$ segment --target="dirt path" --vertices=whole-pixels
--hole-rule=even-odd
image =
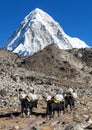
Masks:
[[[87,124],[87,120],[89,117],[92,118],[92,111],[89,112],[87,108],[89,107],[89,106],[86,105],[81,103],[82,104],[78,103],[80,104],[76,104],[76,106],[72,112],[69,109],[69,112],[64,114],[60,114],[62,115],[59,117],[57,117],[57,113],[54,118],[50,119],[47,119],[47,118],[43,116],[45,111],[45,107],[39,106],[39,109],[34,109],[33,113],[34,114],[30,116],[30,118],[25,117],[23,118],[22,118],[20,113],[18,112],[13,112],[13,117],[12,114],[9,112],[12,110],[8,109],[7,110],[7,111],[3,109],[3,110],[0,115],[0,130],[8,130],[12,129],[17,130],[30,130],[34,127],[40,128],[42,130],[53,130],[53,127],[55,130],[55,128],[59,130],[59,127],[63,129],[62,130],[64,130],[65,127],[69,124],[73,124],[77,123],[86,125]],[[91,105],[90,108],[88,109],[92,109],[92,107]]]

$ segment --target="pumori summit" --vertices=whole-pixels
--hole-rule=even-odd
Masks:
[[[77,38],[73,38],[69,36],[65,33],[60,25],[48,14],[42,10],[38,8],[36,8],[36,9],[29,13],[24,19],[21,23],[18,28],[12,35],[5,44],[7,49],[8,50],[21,55],[28,56],[32,55],[37,52],[44,49],[46,47],[51,44],[55,44],[59,49],[64,49],[64,50],[68,49],[77,48],[85,48],[89,46],[83,41]]]

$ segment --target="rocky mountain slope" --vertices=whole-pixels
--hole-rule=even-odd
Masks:
[[[27,56],[24,57],[6,50],[1,49],[0,52],[0,107],[0,129],[3,130],[11,130],[9,129],[16,130],[25,130],[34,129],[39,130],[37,129],[43,130],[47,129],[54,130],[64,130],[67,125],[73,125],[77,124],[81,125],[82,128],[88,129],[88,125],[91,128],[92,128],[89,124],[89,120],[92,121],[92,110],[91,112],[92,104],[91,100],[92,98],[92,48],[77,49],[67,50],[61,50],[57,48],[54,44],[52,44],[45,48],[41,51],[29,57]],[[76,104],[76,105],[75,109],[71,112],[65,114],[55,118],[51,120],[46,119],[43,115],[45,112],[46,102],[43,101],[42,95],[46,96],[48,94],[53,95],[57,92],[61,93],[62,92],[66,90],[71,87],[77,91],[79,99],[80,99]],[[38,109],[34,109],[34,113],[36,113],[36,115],[33,114],[30,118],[21,118],[20,111],[19,90],[21,89],[26,91],[27,92],[31,90],[33,87],[36,93],[40,95],[40,97]],[[69,130],[71,129],[66,129]]]
[[[76,49],[68,50],[67,51],[58,49],[54,44],[52,44],[45,48],[44,50],[37,53],[30,57],[20,57],[16,58],[15,63],[16,63],[18,67],[25,68],[23,69],[27,68],[28,71],[34,71],[38,73],[43,74],[48,77],[48,76],[56,79],[56,85],[58,84],[63,85],[63,84],[68,87],[71,86],[68,83],[76,84],[76,83],[81,85],[82,84],[86,84],[86,86],[91,86],[91,75],[92,71],[91,54],[91,48],[80,49]],[[48,83],[52,85],[55,82],[53,78],[53,82],[52,80]],[[67,83],[69,85],[65,85],[66,81]],[[64,83],[61,81],[65,81]],[[57,77],[59,78],[56,78]]]

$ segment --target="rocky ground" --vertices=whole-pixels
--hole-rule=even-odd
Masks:
[[[56,113],[54,118],[49,119],[49,117],[46,118],[44,115],[45,115],[45,110],[46,106],[45,106],[46,104],[40,102],[38,106],[38,108],[36,108],[33,110],[33,114],[28,118],[26,117],[22,118],[20,112],[20,106],[16,106],[16,110],[15,107],[9,107],[5,109],[4,107],[0,112],[1,112],[0,117],[0,130],[65,130],[66,127],[70,127],[73,126],[73,127],[77,126],[78,128],[73,130],[80,130],[85,128],[85,130],[87,130],[92,129],[92,102],[88,101],[80,101],[82,102],[77,102],[75,107],[72,112],[69,109],[68,113],[63,114],[62,112],[59,118],[57,115],[57,113]],[[67,128],[67,130],[71,130],[69,129]]]
[[[67,50],[67,51],[62,50],[62,51],[56,48],[52,45],[49,46],[42,51],[37,53],[30,57],[24,57],[7,51],[2,49],[0,51],[0,130],[55,130],[66,130],[73,130],[92,129],[92,124],[91,126],[92,120],[92,48]],[[61,93],[71,87],[76,90],[78,95],[78,99],[77,100],[76,105],[73,111],[63,114],[59,117],[58,118],[55,114],[55,118],[49,119],[47,119],[44,115],[46,108],[46,101],[45,103],[42,97],[42,95],[46,96],[48,94],[53,95],[57,92]],[[22,118],[20,112],[19,90],[21,89],[26,91],[27,92],[31,90],[33,87],[35,91],[40,97],[38,107],[38,108],[33,110],[33,113],[30,118],[25,118],[27,117]]]

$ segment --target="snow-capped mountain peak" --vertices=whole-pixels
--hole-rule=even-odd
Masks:
[[[27,15],[21,23],[19,27],[13,34],[9,39],[6,44],[7,46],[7,50],[13,51],[14,53],[18,53],[24,55],[32,55],[37,52],[41,50],[47,46],[51,44],[55,43],[56,46],[61,49],[66,49],[79,48],[83,48],[88,47],[86,43],[77,38],[72,38],[66,34],[64,32],[61,26],[50,16],[45,12],[42,10],[38,8],[37,8],[31,12]]]

